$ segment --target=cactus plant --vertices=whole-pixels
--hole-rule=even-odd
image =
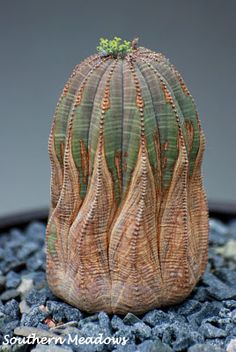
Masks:
[[[188,296],[204,271],[208,255],[208,208],[201,175],[201,166],[205,143],[203,133],[193,100],[181,76],[163,55],[137,45],[137,40],[123,42],[116,37],[111,41],[101,39],[97,54],[92,55],[76,66],[64,88],[56,109],[49,140],[49,151],[51,162],[51,208],[46,237],[47,249],[47,278],[50,287],[55,294],[67,302],[85,311],[92,312],[100,310],[123,314],[129,311],[140,314],[152,308],[176,303]]]

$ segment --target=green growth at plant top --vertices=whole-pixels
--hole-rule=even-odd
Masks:
[[[122,41],[122,39],[118,37],[114,37],[114,39],[110,40],[109,40],[105,38],[100,38],[99,45],[97,48],[98,52],[103,56],[111,55],[115,58],[119,57],[123,57],[128,53],[132,52],[132,44],[131,42],[126,40]]]

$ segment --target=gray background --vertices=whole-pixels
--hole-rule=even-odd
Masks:
[[[1,127],[0,132],[0,216],[11,212],[47,206],[49,202],[49,190],[50,168],[47,150],[47,141],[53,113],[59,94],[73,67],[83,59],[95,51],[100,36],[111,38],[115,35],[130,40],[139,35],[141,45],[165,54],[182,74],[197,104],[207,141],[207,147],[203,166],[205,187],[210,200],[236,201],[236,165],[235,161],[236,147],[236,107],[236,96],[235,92],[236,72],[235,44],[236,32],[235,18],[236,2],[227,0],[202,0],[154,1],[102,0],[98,1],[54,0],[8,0],[1,1],[0,18],[0,95],[1,99],[0,108]]]

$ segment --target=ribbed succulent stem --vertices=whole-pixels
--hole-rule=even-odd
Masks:
[[[137,314],[142,313],[149,309],[181,301],[189,294],[205,269],[207,260],[208,220],[207,202],[201,175],[201,167],[205,144],[204,136],[194,102],[181,76],[163,55],[138,46],[135,38],[131,43],[116,37],[112,40],[101,39],[97,54],[91,56],[76,66],[64,88],[57,105],[49,139],[49,152],[52,169],[51,180],[51,210],[47,228],[47,274],[49,285],[54,293],[66,301],[86,311],[102,310],[121,314],[131,311]]]

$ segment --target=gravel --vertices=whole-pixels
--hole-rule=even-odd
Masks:
[[[101,352],[105,351],[124,352],[224,352],[236,352],[236,218],[226,225],[217,219],[210,219],[209,256],[207,270],[189,297],[181,304],[150,311],[143,315],[137,316],[130,312],[124,316],[110,315],[104,312],[89,314],[67,304],[54,296],[47,285],[45,273],[45,223],[33,222],[23,231],[19,229],[13,229],[8,233],[1,233],[0,238],[0,351],[19,351],[23,352],[32,351],[41,352],[45,351],[66,352]],[[33,335],[38,339],[43,338],[52,339],[49,347],[38,340],[33,343],[20,344],[20,340]],[[14,342],[19,342],[11,346],[2,345],[7,336]],[[89,343],[76,343],[80,339],[87,339]],[[100,343],[91,343],[92,338],[96,340],[100,338]]]

